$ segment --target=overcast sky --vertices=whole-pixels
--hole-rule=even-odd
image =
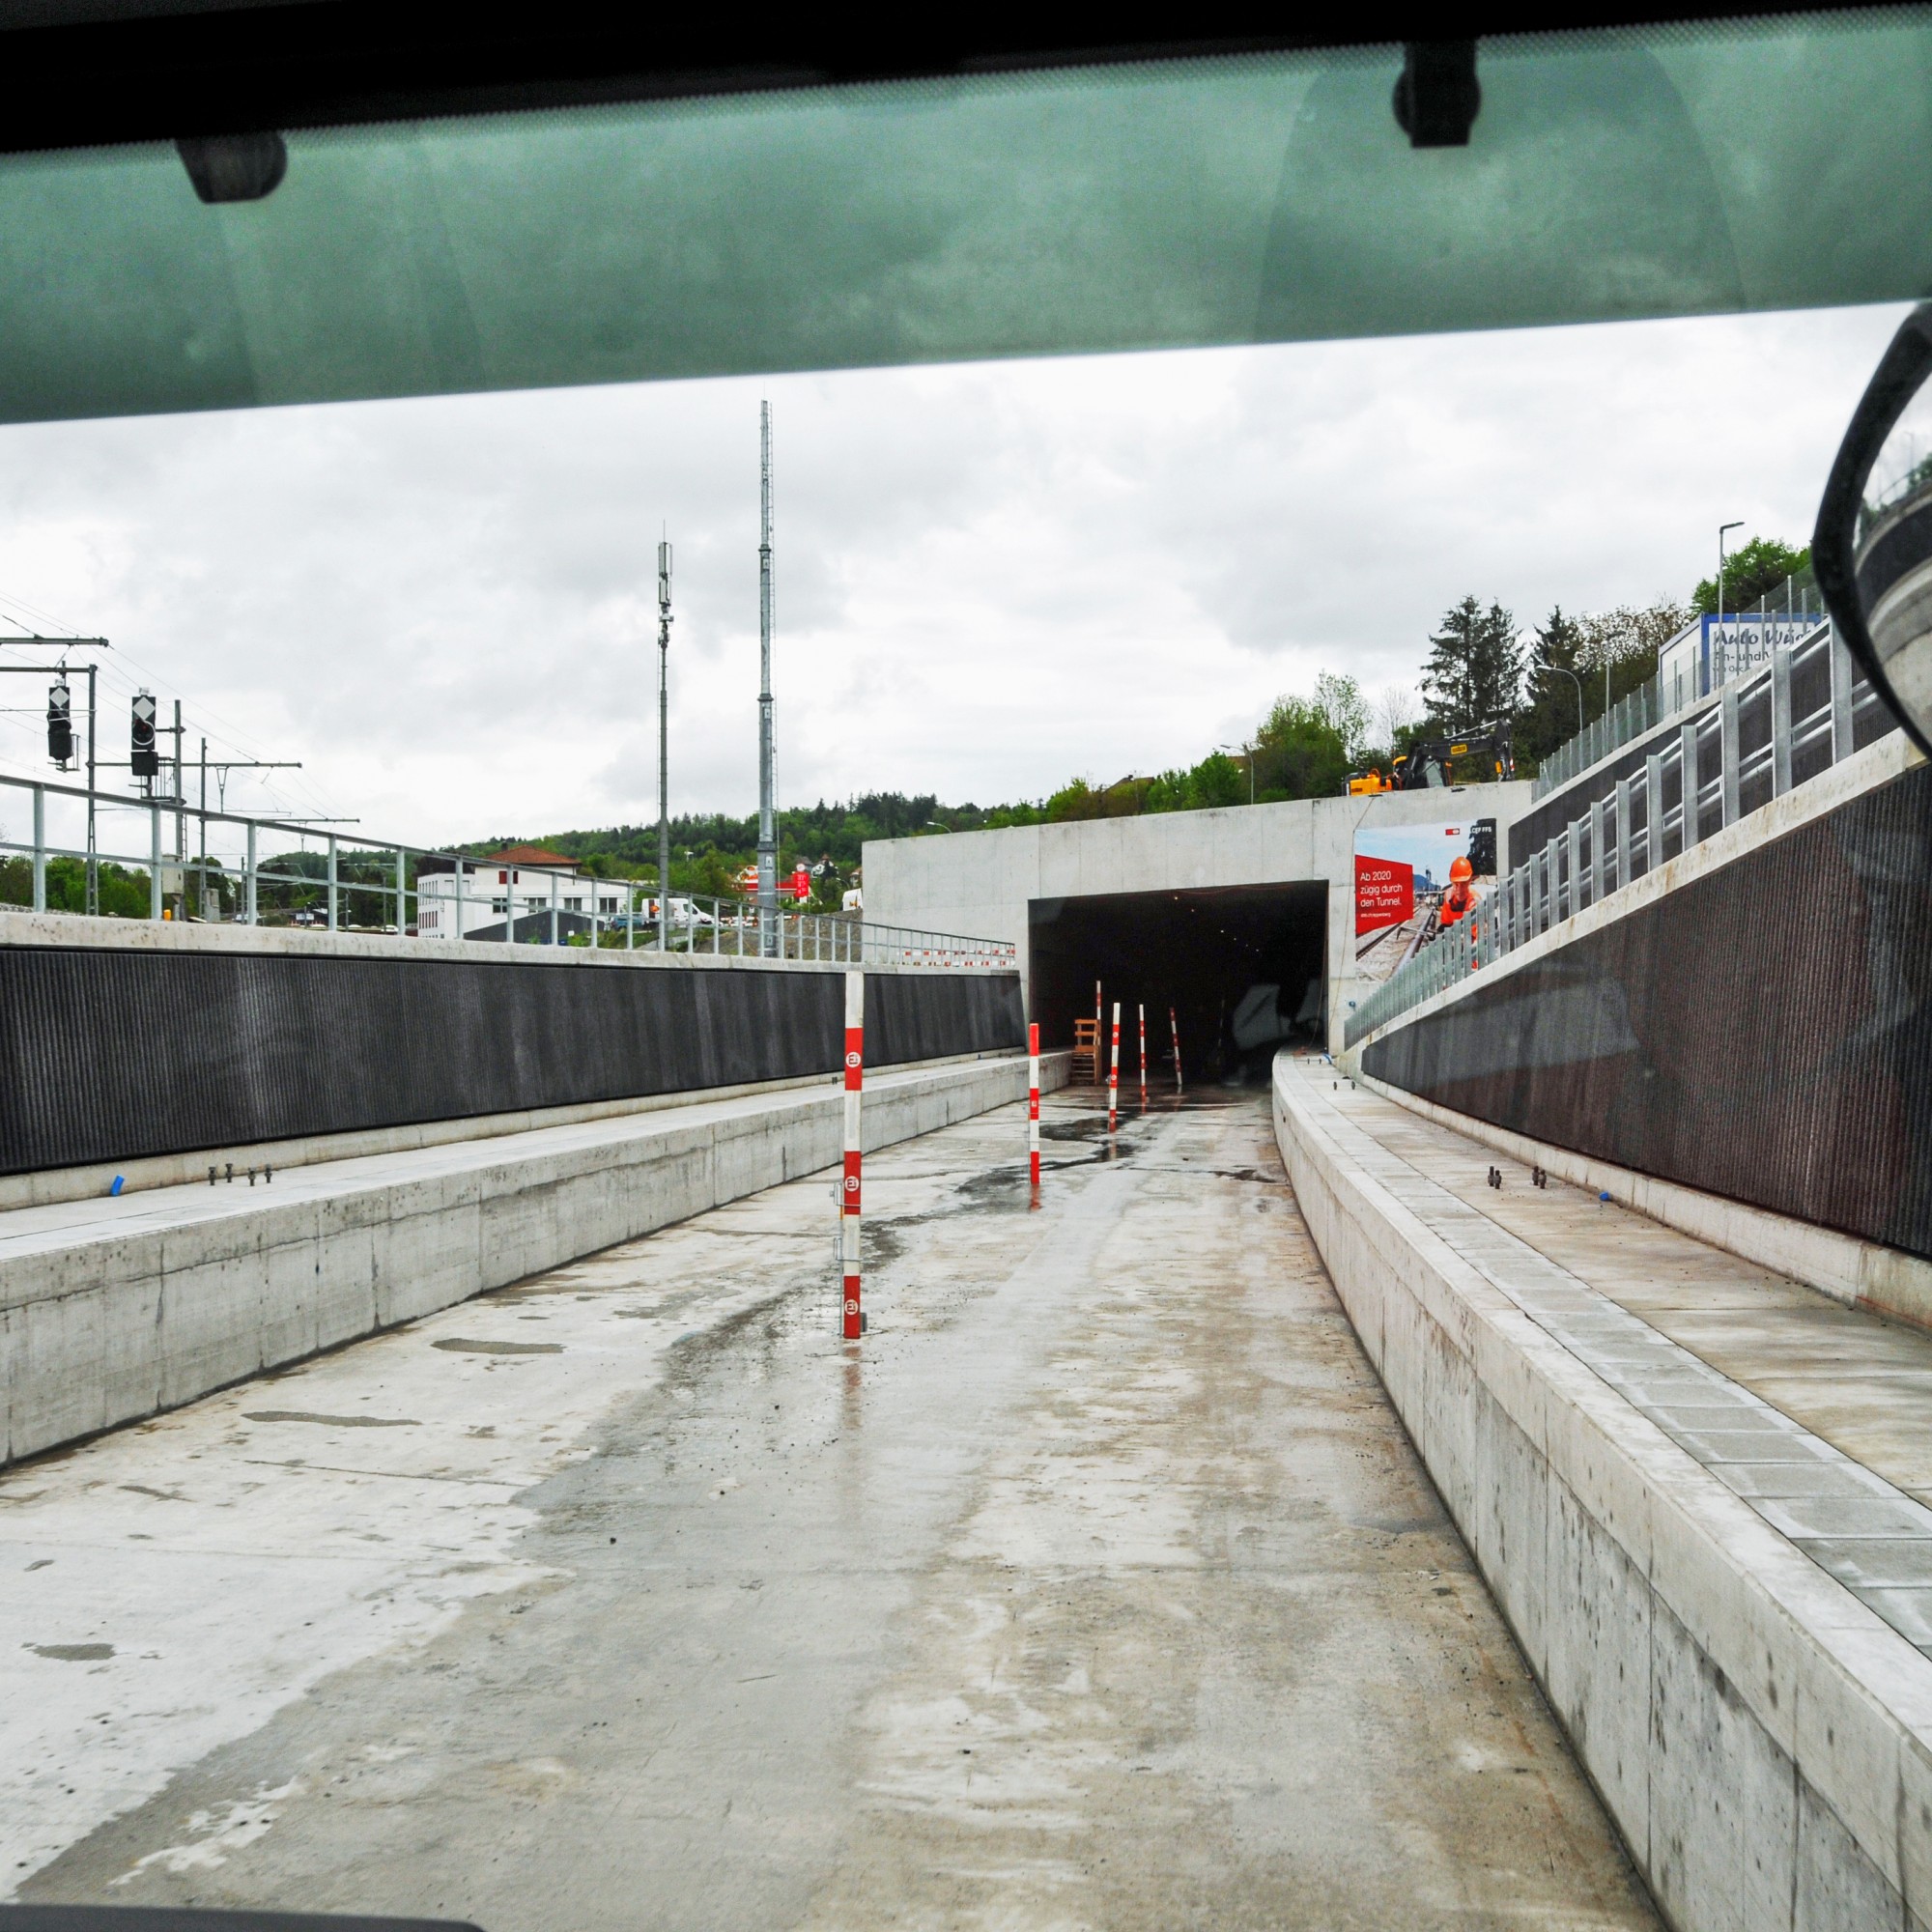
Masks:
[[[655,818],[655,539],[666,525],[676,548],[671,727],[672,810],[753,810],[756,795],[758,400],[769,394],[776,416],[777,688],[781,805],[889,787],[986,804],[1188,762],[1248,731],[1278,692],[1306,692],[1323,668],[1353,672],[1368,690],[1415,682],[1432,624],[1465,590],[1508,604],[1520,618],[1685,593],[1712,568],[1719,522],[1803,543],[1842,425],[1901,311],[1894,308],[1466,336],[551,392],[0,429],[0,607],[112,639],[121,658],[101,735],[124,757],[126,693],[145,681],[226,751],[305,762],[275,795],[415,843]],[[0,760],[8,771],[43,771],[38,687],[0,680]]]

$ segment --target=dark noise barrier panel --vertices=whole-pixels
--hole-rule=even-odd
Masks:
[[[404,960],[0,947],[0,1174],[829,1073],[842,1065],[843,973],[539,965],[466,959]],[[1023,1007],[1016,975],[867,974],[867,1060],[876,1066],[1024,1045]]]
[[[1454,1110],[1545,1142],[1925,1257],[1932,1257],[1932,767],[1920,767],[1666,896],[1370,1044],[1362,1064],[1372,1076]]]

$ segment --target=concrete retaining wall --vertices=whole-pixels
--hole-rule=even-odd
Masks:
[[[1537,1676],[1671,1925],[1685,1932],[1773,1927],[1923,1930],[1932,1897],[1932,1665],[1523,1313],[1354,1159],[1337,1116],[1286,1059],[1274,1078],[1275,1130],[1301,1208],[1350,1320]]]
[[[316,1166],[277,1176],[271,1188],[185,1186],[105,1201],[21,1209],[0,1221],[0,1461],[13,1461],[195,1399],[211,1390],[460,1301],[836,1162],[841,1145],[842,1093],[832,1084]],[[866,1146],[881,1148],[1025,1096],[1026,1062],[1022,1055],[880,1076],[867,1082]],[[1067,1056],[1045,1057],[1042,1084],[1065,1084]]]

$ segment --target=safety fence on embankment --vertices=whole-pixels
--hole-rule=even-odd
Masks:
[[[1771,805],[1541,933],[1361,1038],[1346,1057],[1373,1078],[1466,1120],[1861,1243],[1921,1262],[1932,1257],[1932,767],[1895,731]]]
[[[1554,820],[1555,828],[1503,874],[1464,920],[1414,953],[1349,1015],[1344,1039],[1350,1046],[1469,975],[1480,972],[1579,912],[1601,903],[1895,729],[1828,621],[1796,645],[1778,645],[1749,670],[1682,713],[1667,729],[1577,781],[1529,815],[1537,826]]]

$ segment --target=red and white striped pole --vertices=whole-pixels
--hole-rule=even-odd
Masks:
[[[1182,1091],[1182,1073],[1176,1009],[1170,1006],[1170,1020],[1173,1047],[1174,1067],[1177,1095]]]
[[[1095,1014],[1094,1070],[1094,1084],[1100,1084],[1100,1071],[1098,1056],[1098,1049],[1103,1031],[1102,982],[1096,979],[1095,985]]]
[[[865,980],[864,971],[846,971],[845,980],[843,1164],[841,1191],[842,1337],[849,1341],[862,1335],[861,1288],[861,1223],[863,1049]]]
[[[1111,1049],[1108,1084],[1108,1129],[1111,1135],[1116,1129],[1117,1122],[1121,1006],[1117,1001],[1112,1008]]]
[[[1039,1110],[1039,1030],[1037,1023],[1029,1023],[1029,1073],[1028,1128],[1030,1179],[1031,1187],[1037,1188],[1040,1182]]]
[[[1144,1003],[1138,1007],[1140,1107],[1144,1115],[1148,1104],[1147,1054],[1147,1035]]]

